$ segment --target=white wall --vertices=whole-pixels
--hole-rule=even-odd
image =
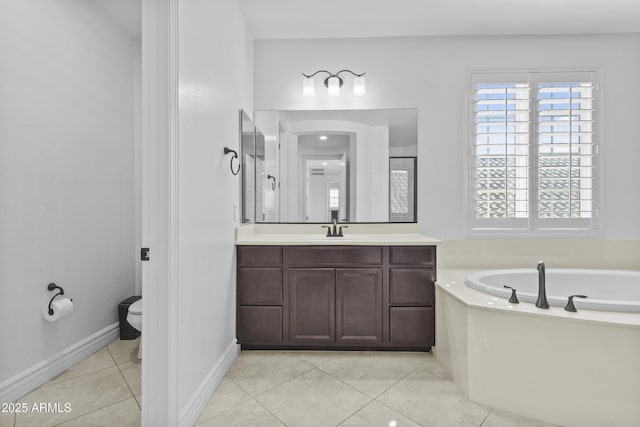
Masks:
[[[117,303],[134,293],[135,270],[134,241],[134,69],[135,43],[126,32],[88,3],[78,0],[3,2],[0,20],[0,228],[0,382],[27,369],[117,321]],[[50,281],[65,288],[65,294],[74,300],[75,308],[69,317],[50,323],[43,319],[42,310],[53,294],[45,288]]]
[[[640,34],[618,35],[524,37],[433,37],[301,40],[257,40],[255,46],[255,109],[354,109],[410,107],[418,107],[418,204],[419,225],[424,233],[448,240],[465,239],[463,179],[463,146],[466,142],[465,128],[469,74],[470,70],[570,69],[579,68],[597,69],[600,84],[603,173],[602,180],[604,192],[601,211],[602,237],[609,239],[640,239],[640,225],[636,213],[640,211],[640,193],[633,190],[633,183],[640,182],[640,169],[635,166],[640,156],[640,122],[637,118],[640,87]],[[360,97],[350,96],[348,84],[341,97],[329,97],[320,89],[313,98],[302,98],[300,73],[310,73],[319,69],[338,70],[344,68],[366,73],[367,95]]]
[[[385,126],[370,126],[365,135],[359,134],[356,143],[356,157],[355,162],[357,166],[356,173],[356,199],[357,213],[355,217],[358,222],[386,222],[389,218],[389,158],[389,128]]]
[[[235,267],[234,228],[239,222],[233,215],[233,206],[239,204],[239,176],[233,176],[229,169],[230,156],[223,155],[223,146],[239,149],[239,110],[252,111],[252,41],[249,37],[243,17],[235,0],[194,0],[179,2],[179,114],[178,215],[179,219],[178,324],[178,413],[184,415],[190,401],[198,398],[198,388],[235,339]]]

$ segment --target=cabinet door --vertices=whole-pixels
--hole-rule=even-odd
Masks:
[[[346,343],[382,343],[382,268],[353,268],[351,269],[336,269],[336,328],[337,342]]]
[[[282,307],[278,306],[239,306],[238,327],[238,342],[241,344],[282,344]]]
[[[435,342],[434,340],[435,332],[434,313],[432,307],[390,307],[390,341],[392,345],[416,347],[434,346]]]
[[[289,292],[290,298],[289,317],[290,321],[289,328],[289,335],[291,343],[328,343],[335,342],[335,270],[327,268],[313,268],[303,269],[289,269]]]

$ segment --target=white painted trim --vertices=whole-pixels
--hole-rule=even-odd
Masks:
[[[116,322],[66,348],[6,380],[0,384],[0,402],[13,402],[42,385],[92,354],[119,338],[119,323]]]
[[[467,139],[463,141],[463,181],[464,237],[470,239],[551,238],[572,238],[579,239],[602,238],[604,232],[603,221],[603,174],[604,165],[602,143],[603,139],[604,113],[600,84],[603,80],[601,67],[591,66],[590,67],[549,69],[532,67],[496,69],[492,68],[466,68],[465,112],[462,127]],[[472,209],[474,202],[472,193],[473,169],[471,160],[474,149],[475,132],[473,104],[474,76],[487,75],[485,80],[498,82],[512,79],[529,79],[532,97],[532,112],[537,111],[536,81],[539,75],[545,75],[546,80],[563,81],[563,76],[572,75],[583,77],[589,74],[589,79],[594,83],[595,93],[594,99],[597,118],[595,131],[596,163],[594,169],[595,188],[593,189],[594,215],[584,227],[579,220],[573,221],[568,225],[562,224],[568,220],[552,223],[537,218],[536,203],[530,203],[530,210],[526,228],[518,225],[523,221],[513,220],[494,220],[480,221],[474,218]],[[536,197],[538,175],[536,171],[531,178],[529,189],[530,197]],[[535,150],[530,150],[531,165],[537,164],[537,154]],[[532,145],[537,137],[537,129],[531,129]]]
[[[195,425],[201,414],[240,352],[240,346],[234,338],[225,351],[197,388],[181,413],[179,425],[187,427]]]
[[[142,272],[143,306],[143,338],[142,391],[144,395],[144,404],[142,408],[142,426],[153,427],[157,426],[176,427],[178,421],[177,372],[177,276],[177,157],[178,83],[178,0],[143,0],[142,19],[142,67],[143,151],[142,155],[143,171],[143,215],[142,220],[143,246],[150,248],[150,261],[143,263]]]

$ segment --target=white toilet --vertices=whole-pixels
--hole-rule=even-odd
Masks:
[[[140,299],[135,302],[129,306],[126,320],[130,325],[138,331],[142,332],[142,299]],[[141,359],[142,353],[142,337],[140,337],[138,355],[138,359]]]

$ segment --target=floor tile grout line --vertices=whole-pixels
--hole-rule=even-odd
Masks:
[[[59,423],[53,425],[50,427],[56,427],[77,419],[91,414],[98,411],[123,402],[131,398],[127,396],[127,398],[114,402],[103,407],[97,408],[91,411],[63,421]]]
[[[245,402],[227,409],[221,412],[210,418],[202,420],[198,419],[196,422],[195,426],[208,422],[224,414],[226,414],[243,406],[253,401],[254,402],[263,408],[286,426],[288,425],[278,417],[267,408],[263,405],[255,398],[247,393],[250,397],[250,401]],[[210,400],[215,396],[215,392],[214,395]]]
[[[107,351],[114,363],[115,364],[117,365],[117,362],[110,349],[109,350],[109,345],[108,345],[104,347],[108,350]]]
[[[135,395],[121,369],[120,370],[120,366],[117,366],[118,372],[119,372],[129,391],[132,397],[135,399]],[[141,407],[140,408],[141,410]]]
[[[395,409],[388,406],[377,400],[377,398],[404,379],[426,364],[427,360],[422,361],[413,369],[405,375],[396,381],[382,392],[375,397],[373,397],[345,382],[341,379],[321,369],[320,366],[324,365],[340,355],[336,355],[318,365],[315,365],[305,360],[298,355],[295,356],[305,363],[311,366],[311,369],[307,370],[264,391],[254,396],[248,391],[230,377],[225,376],[225,378],[229,379],[252,398],[260,404],[257,398],[272,390],[293,380],[306,373],[316,370],[329,376],[335,380],[366,397],[369,401],[353,413],[339,423],[341,424],[374,401],[381,404],[391,410],[409,419],[422,427],[422,424]],[[287,352],[288,355],[293,355],[296,353]],[[435,377],[435,379],[442,380],[442,379]],[[276,416],[281,422],[284,422]]]
[[[288,427],[288,424],[287,424],[268,408],[259,401],[258,400],[254,398],[254,401],[268,412],[278,420],[285,426]]]
[[[404,413],[400,412],[399,410],[392,407],[376,399],[375,398],[374,401],[387,408],[393,411],[406,418],[420,426],[424,426],[425,425],[418,421]]]
[[[79,379],[111,368],[118,367],[115,365],[102,368],[76,376],[62,380],[49,384],[53,379],[31,391],[15,401],[17,402],[22,399],[28,395],[38,390],[48,389],[48,388],[62,384],[67,383],[73,380]]]
[[[61,384],[79,378],[101,371],[116,366],[116,363],[107,348],[107,345],[94,353],[88,356],[70,367],[45,383],[18,399],[14,402],[18,402],[18,401],[32,392],[39,389],[44,389],[52,386]],[[114,365],[97,369],[92,371],[65,379],[57,381],[49,385],[49,383],[59,376],[71,369],[79,363],[83,361],[92,356],[103,349],[107,349],[107,350],[111,357],[114,362]]]
[[[483,427],[482,426],[485,422],[493,410],[492,408],[489,408],[489,411],[482,421],[479,425],[479,427]]]
[[[379,400],[378,400],[382,395],[412,374],[422,367],[426,364],[426,360],[420,364],[414,369],[406,375],[397,381],[373,399],[378,403],[408,419],[414,422],[420,426],[424,425],[406,414],[386,404]],[[427,372],[427,375],[432,375]],[[442,379],[436,378],[440,381]]]
[[[202,411],[195,425],[199,425],[203,423],[211,420],[221,415],[230,411],[246,404],[247,402],[242,403],[231,407],[209,418],[202,420],[201,419],[203,413],[211,401],[215,396],[218,391],[220,386],[225,379],[231,382],[241,389],[244,393],[248,395],[250,399],[254,400],[256,399],[252,396],[238,384],[234,381],[230,379],[227,375],[225,375],[211,397],[210,397]]]
[[[362,391],[347,383],[341,379],[327,372],[326,372],[319,368],[315,368],[317,369],[321,372],[329,376],[342,384],[347,386],[353,390],[365,396],[371,400],[375,400],[375,398]]]
[[[399,382],[405,378],[410,375],[422,366],[422,363],[415,368],[404,376],[398,380],[396,382],[374,397],[371,396],[365,392],[362,391],[347,383],[341,379],[335,376],[330,373],[323,370],[319,367],[316,368],[340,382],[365,395],[373,400],[375,400],[390,388],[394,386]]]
[[[120,367],[120,366],[111,352],[107,345],[107,350],[116,364],[116,368],[117,367],[120,374],[130,392],[136,403],[139,407],[141,410],[141,406],[138,402],[133,391]],[[134,363],[132,362],[124,362],[127,363]]]
[[[345,385],[369,399],[369,401],[341,421],[338,425],[343,423],[349,418],[375,400],[368,395],[356,389],[350,385],[343,382],[329,374],[320,369],[316,366],[313,366],[313,368],[300,374],[295,377],[280,384],[277,387],[293,380],[302,375],[315,370],[319,371],[321,373],[325,374],[344,385]],[[276,416],[286,427],[288,425],[286,423]],[[257,397],[258,397],[266,393],[266,391],[255,397]],[[253,398],[260,404],[264,407],[256,398]],[[266,407],[264,408],[271,413]],[[273,390],[274,388],[267,391]]]
[[[359,408],[354,412],[341,421],[340,423],[335,426],[338,427],[342,425],[348,420],[352,417],[354,416],[375,401],[373,399],[370,401],[360,408]]]
[[[423,366],[427,362],[422,362],[415,368],[388,387],[382,392],[373,398],[376,399],[403,380],[415,372]]]
[[[111,356],[111,357],[116,365],[119,366],[121,365],[115,357],[111,351],[112,350],[108,347],[114,343],[112,343],[105,347],[108,351]],[[127,363],[134,363],[133,361],[129,360],[126,361],[122,363],[124,364]],[[134,341],[132,340],[125,340],[128,341]],[[138,344],[139,346],[139,342],[138,340]],[[122,341],[121,339],[120,341]]]
[[[313,370],[317,368],[304,360],[300,360],[303,362],[311,367],[311,368],[305,371],[298,374],[293,377],[283,381],[259,393],[254,396],[247,390],[244,388],[238,383],[232,380],[235,383],[244,391],[252,397],[255,398],[284,384],[289,382],[302,375]]]

